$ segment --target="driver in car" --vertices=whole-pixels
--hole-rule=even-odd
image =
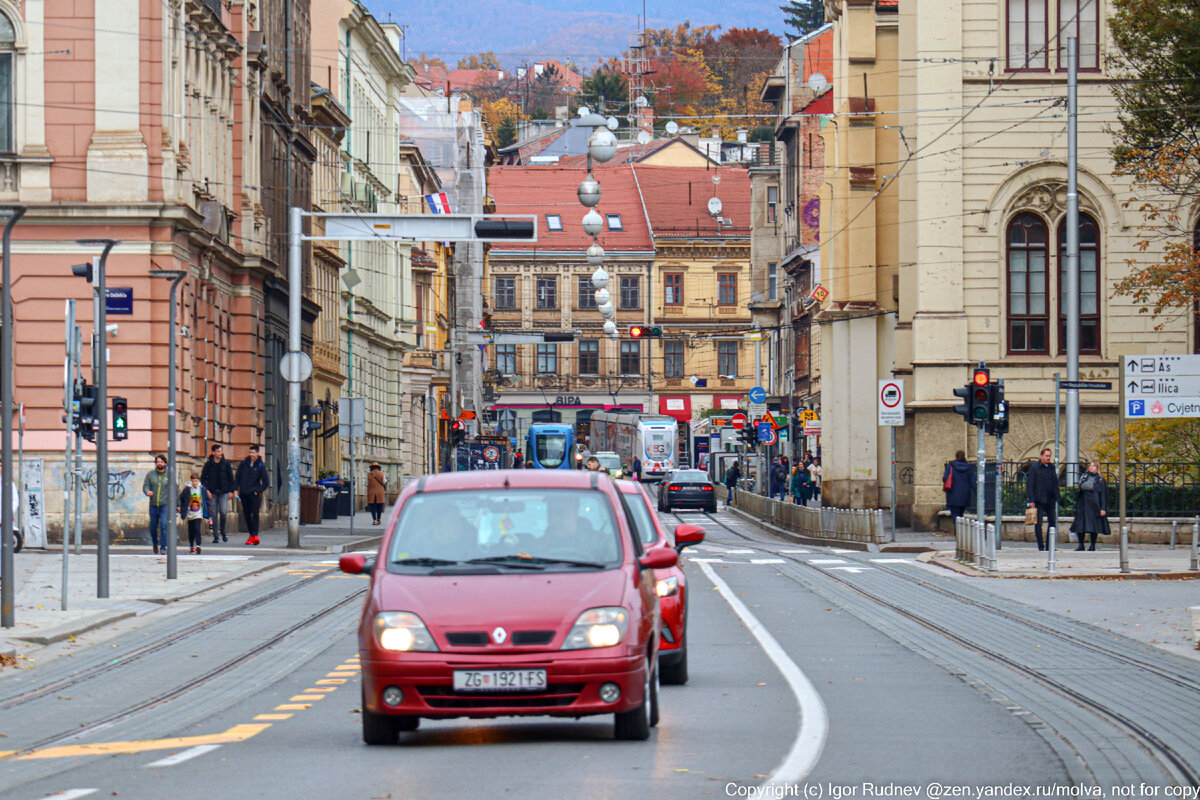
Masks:
[[[543,538],[542,551],[536,555],[558,556],[583,560],[605,562],[615,558],[615,539],[610,531],[597,527],[591,518],[595,511],[586,505],[582,505],[579,498],[569,495],[552,494],[547,497],[547,514],[549,525]]]

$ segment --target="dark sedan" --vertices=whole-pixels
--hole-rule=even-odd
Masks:
[[[716,491],[712,482],[703,470],[677,470],[664,477],[659,494],[659,509],[669,512],[676,508],[698,508],[710,513],[715,513],[717,509]]]

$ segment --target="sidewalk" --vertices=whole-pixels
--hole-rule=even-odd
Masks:
[[[229,542],[213,545],[207,536],[200,555],[190,554],[182,528],[177,553],[177,579],[166,579],[166,555],[153,555],[148,545],[112,545],[109,558],[109,598],[96,598],[97,560],[95,545],[85,546],[81,555],[69,554],[67,611],[62,611],[62,553],[60,545],[46,550],[27,549],[14,556],[14,628],[0,629],[0,657],[75,638],[83,633],[143,614],[241,579],[284,567],[292,558],[305,559],[322,554],[330,555],[377,548],[382,528],[370,525],[370,515],[362,512],[355,516],[353,536],[348,516],[300,527],[300,549],[288,548],[287,526],[262,531],[259,546],[245,546],[245,534],[231,536]]]

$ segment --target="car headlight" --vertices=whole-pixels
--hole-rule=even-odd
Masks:
[[[581,649],[612,646],[620,643],[628,627],[629,613],[624,607],[602,607],[587,610],[581,614],[568,634],[561,649],[566,650]]]
[[[674,575],[666,578],[661,579],[656,582],[656,595],[661,598],[677,595],[679,589],[678,584],[678,579]]]
[[[417,615],[406,612],[381,612],[376,615],[374,623],[376,639],[383,650],[409,652],[417,651],[430,652],[439,650],[425,625]]]

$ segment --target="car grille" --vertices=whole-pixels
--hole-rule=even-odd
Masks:
[[[549,630],[547,631],[520,631],[512,633],[512,641],[514,645],[543,645],[548,644],[554,639],[555,631]]]
[[[584,689],[584,683],[574,684],[550,684],[548,691],[535,693],[512,692],[490,693],[473,692],[467,693],[456,693],[450,685],[428,686],[417,686],[417,691],[430,707],[439,709],[522,708],[561,707],[573,704]]]
[[[536,630],[532,631],[517,631],[512,633],[510,641],[513,646],[522,646],[545,645],[553,641],[556,632],[552,630]],[[481,647],[488,646],[490,642],[489,634],[485,632],[450,632],[445,634],[447,642],[452,646],[467,647]]]
[[[489,641],[489,637],[487,633],[483,632],[457,632],[445,634],[448,643],[453,646],[486,646]]]

